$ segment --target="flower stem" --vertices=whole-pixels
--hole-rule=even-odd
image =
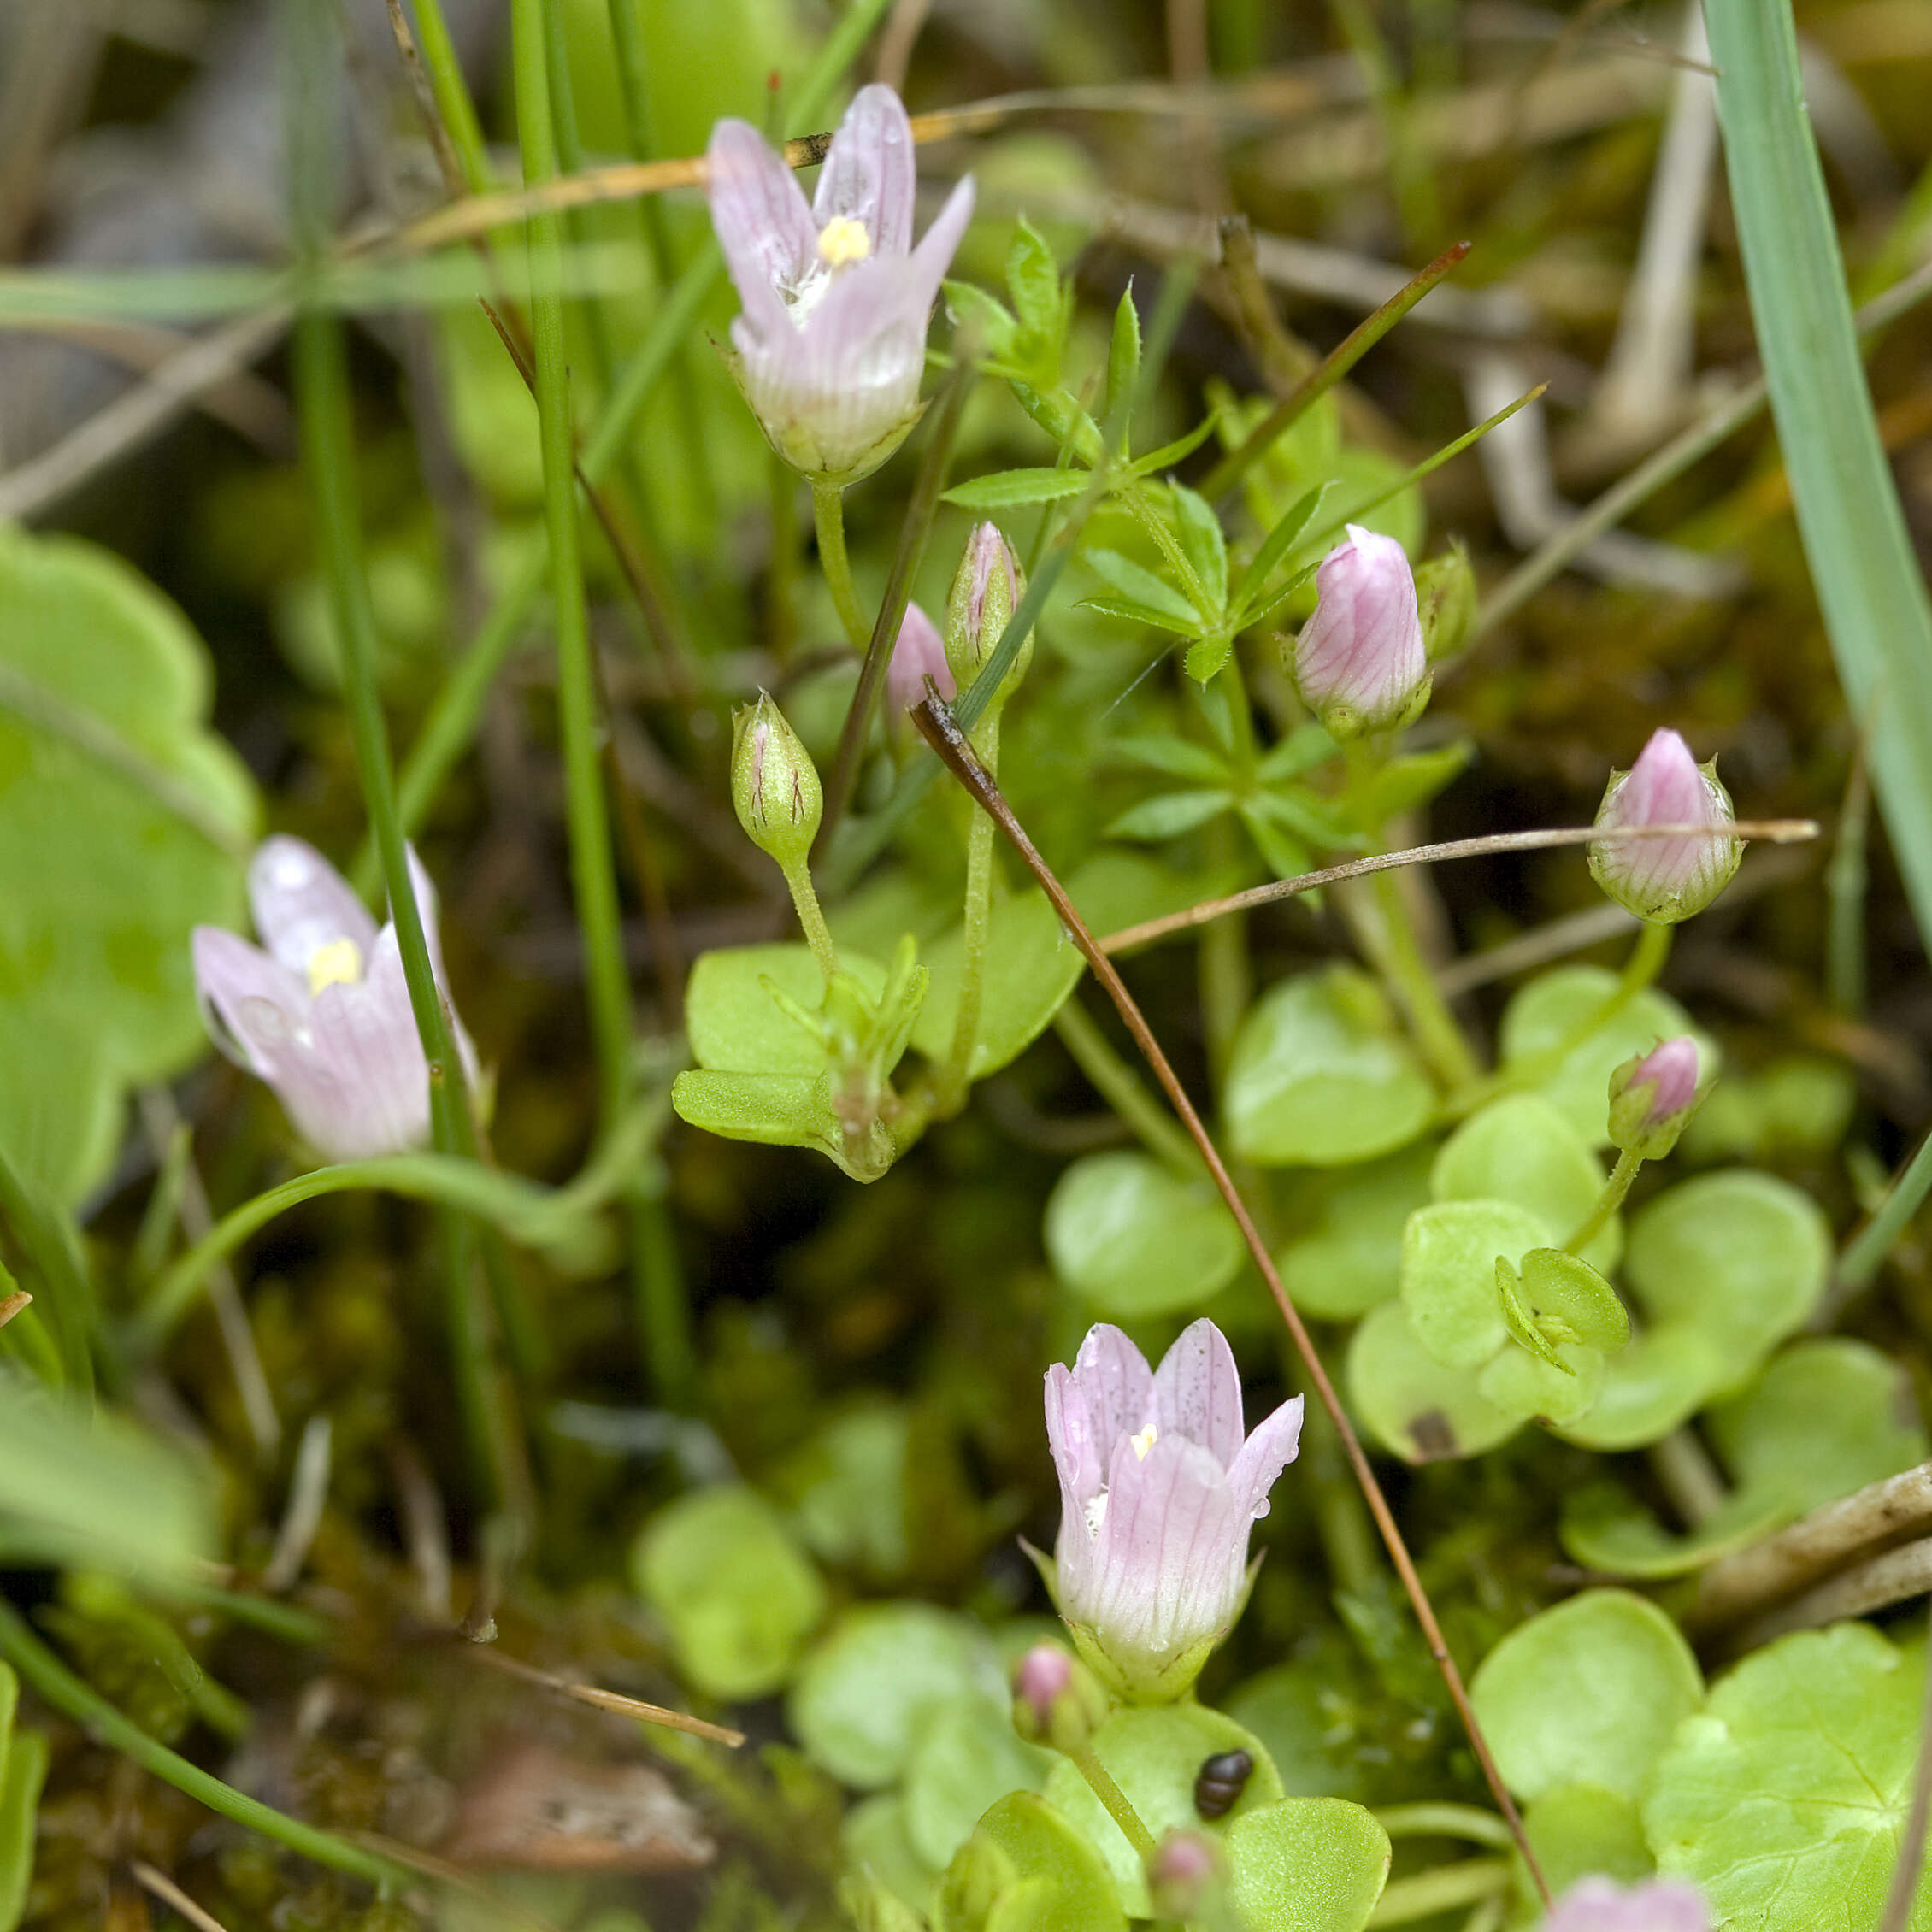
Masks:
[[[1097,1023],[1073,994],[1069,997],[1053,1017],[1054,1030],[1079,1069],[1120,1118],[1130,1127],[1148,1150],[1182,1175],[1192,1180],[1202,1173],[1202,1165],[1193,1143],[1116,1053]]]
[[[1565,1251],[1578,1256],[1621,1206],[1643,1162],[1642,1156],[1629,1151],[1621,1152],[1616,1165],[1591,1210],[1565,1243]]]
[[[1405,1835],[1446,1836],[1466,1840],[1507,1851],[1513,1842],[1507,1825],[1499,1815],[1480,1807],[1452,1802],[1424,1801],[1377,1809],[1374,1815],[1392,1838]]]
[[[1141,1860],[1151,1859],[1156,1849],[1152,1835],[1129,1800],[1098,1757],[1091,1745],[1070,1755],[1075,1764]]]
[[[967,841],[967,876],[963,910],[962,975],[953,1034],[948,1055],[936,1086],[936,1100],[942,1110],[948,1110],[962,1099],[969,1084],[972,1057],[980,1028],[993,884],[994,825],[986,814],[975,810],[970,814]],[[988,713],[974,737],[975,748],[989,772],[997,773],[999,743],[999,716],[996,710]]]
[[[240,1793],[156,1741],[64,1666],[11,1606],[0,1602],[0,1653],[46,1702],[103,1743],[206,1807],[325,1867],[384,1888],[414,1882],[413,1874],[379,1854],[290,1817]]]
[[[843,511],[843,492],[839,487],[814,480],[812,497],[821,564],[847,638],[854,647],[863,651],[868,645],[871,627],[864,616],[851,574],[846,547]]]
[[[1484,1900],[1508,1887],[1511,1878],[1511,1864],[1506,1858],[1469,1858],[1431,1869],[1392,1882],[1384,1890],[1368,1921],[1371,1928],[1407,1923]]]
[[[836,951],[805,862],[801,860],[781,868],[805,938],[828,982],[839,969]]]

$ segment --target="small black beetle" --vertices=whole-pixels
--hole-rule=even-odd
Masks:
[[[1253,1759],[1249,1752],[1239,1749],[1209,1756],[1201,1764],[1194,1783],[1193,1796],[1197,1811],[1205,1819],[1217,1819],[1226,1815],[1239,1799],[1253,1770]]]

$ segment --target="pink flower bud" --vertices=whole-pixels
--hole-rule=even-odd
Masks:
[[[1588,847],[1590,871],[1609,897],[1643,920],[1672,924],[1701,910],[1722,891],[1737,869],[1742,849],[1735,837],[1692,834],[1598,842]],[[1598,830],[1672,825],[1709,826],[1719,835],[1735,822],[1729,796],[1715,775],[1714,759],[1699,767],[1680,734],[1665,727],[1653,733],[1632,768],[1626,773],[1613,772],[1595,821]]]
[[[1205,1833],[1176,1829],[1163,1835],[1147,1864],[1149,1894],[1157,1918],[1186,1921],[1198,1918],[1224,1873],[1222,1858],[1213,1841]]]
[[[936,626],[917,604],[908,603],[886,672],[887,694],[893,712],[913,708],[923,701],[925,679],[931,677],[941,698],[949,701],[957,695],[957,686],[946,661],[943,640]]]
[[[1110,1713],[1110,1699],[1093,1672],[1058,1644],[1044,1641],[1029,1648],[1015,1669],[1012,1681],[1014,1726],[1022,1737],[1069,1754],[1081,1752]]]
[[[1055,1701],[1072,1682],[1075,1662],[1070,1654],[1058,1645],[1045,1641],[1031,1647],[1022,1658],[1013,1675],[1013,1689],[1016,1700],[1028,1706],[1038,1735],[1044,1735],[1050,1723]]]
[[[988,521],[977,525],[969,536],[949,594],[945,619],[944,643],[946,658],[957,686],[963,688],[973,680],[1000,640],[1023,592],[1024,575],[998,528]],[[1016,688],[1031,658],[1030,636],[1001,686],[996,703],[1002,702]]]
[[[1699,1064],[1696,1044],[1688,1036],[1677,1036],[1660,1043],[1648,1052],[1623,1063],[1612,1073],[1610,1084],[1610,1138],[1618,1150],[1655,1159],[1670,1152],[1697,1106]]]
[[[1656,1878],[1625,1891],[1606,1877],[1594,1876],[1579,1881],[1563,1895],[1543,1923],[1542,1932],[1711,1932],[1709,1907],[1696,1887],[1682,1881]]]
[[[1346,738],[1408,722],[1427,701],[1430,680],[1414,579],[1402,546],[1397,540],[1351,523],[1347,540],[1328,553],[1317,570],[1318,604],[1293,646],[1293,674],[1305,701],[1334,737]]]

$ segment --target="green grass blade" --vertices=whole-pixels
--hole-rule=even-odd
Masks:
[[[1801,537],[1852,719],[1869,733],[1873,784],[1922,935],[1932,937],[1932,612],[1879,435],[1861,362],[1823,176],[1805,110],[1790,0],[1706,0],[1706,15],[1734,213],[1772,409],[1790,482]]]

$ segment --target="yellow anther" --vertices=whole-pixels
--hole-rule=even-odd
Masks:
[[[1131,1439],[1132,1444],[1138,1459],[1144,1460],[1157,1440],[1157,1429],[1155,1424],[1150,1423]]]
[[[312,998],[331,984],[355,984],[362,977],[362,958],[355,941],[345,936],[319,946],[309,956],[306,969]]]
[[[863,223],[849,216],[839,216],[828,222],[819,233],[816,248],[821,257],[831,268],[839,269],[866,259],[871,252],[871,238]]]

